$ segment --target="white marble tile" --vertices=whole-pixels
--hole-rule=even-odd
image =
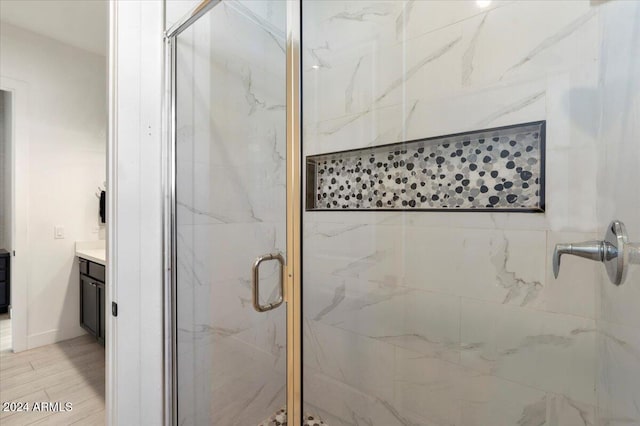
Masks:
[[[546,416],[546,401],[544,392],[536,389],[489,375],[470,376],[463,384],[461,388],[461,419],[460,424],[466,426],[497,425],[545,424]]]
[[[366,337],[308,319],[303,319],[303,344],[305,348],[303,355],[305,368],[310,367],[318,370],[322,373],[371,395],[387,401],[393,400],[393,380],[394,346]]]
[[[461,360],[462,364],[475,370],[520,383],[539,389],[564,395],[579,402],[592,405],[596,404],[595,386],[596,352],[596,328],[593,320],[566,315],[548,313],[516,307],[463,299],[462,304],[461,339]]]
[[[251,327],[238,333],[234,337],[246,344],[251,351],[262,352],[271,362],[270,369],[278,372],[286,377],[286,305],[282,306],[268,313],[259,313],[253,310],[253,307],[248,307],[252,312],[245,312],[245,315],[251,319]]]
[[[446,424],[460,424],[461,418],[461,398],[463,385],[472,377],[480,374],[458,364],[449,363],[444,361],[427,357],[422,354],[398,348],[396,352],[396,363],[394,380],[396,391],[396,405],[401,412],[410,413],[437,423]]]
[[[598,291],[600,304],[599,309],[600,318],[608,322],[616,323],[640,329],[640,313],[636,302],[640,296],[640,267],[631,264],[624,284],[620,286],[616,286],[612,284],[604,268],[599,272],[600,278],[600,282]]]
[[[403,3],[399,1],[364,1],[353,0],[337,2],[318,1],[306,1],[303,17],[303,25],[306,37],[304,53],[305,57],[305,63],[314,64],[324,68],[332,67],[334,63],[331,56],[342,51],[345,57],[353,56],[356,49],[372,45],[393,43],[395,38],[395,24],[396,16],[403,10]]]
[[[595,406],[580,403],[561,395],[547,394],[546,398],[547,406],[547,418],[546,423],[550,426],[589,426],[599,424],[596,415],[597,410]]]
[[[600,67],[601,79],[600,83],[602,123],[598,140],[600,157],[597,186],[598,190],[598,219],[602,233],[610,221],[616,219],[624,222],[631,242],[640,241],[640,193],[634,185],[640,178],[640,169],[637,165],[640,151],[637,143],[640,119],[640,88],[636,77],[640,64],[640,40],[637,35],[637,29],[640,22],[640,6],[635,2],[616,2],[603,5],[600,31],[605,35],[601,48],[602,63]],[[631,265],[625,283],[618,287],[612,285],[606,275],[601,271],[600,298],[600,316],[605,321],[640,329],[640,310],[637,302],[640,296],[640,265]]]
[[[397,264],[398,256],[397,243],[398,237],[397,228],[368,226],[346,227],[325,226],[319,225],[313,233],[307,234],[305,245],[305,276],[328,273],[337,278],[352,278],[364,280],[373,280],[383,283],[398,282]]]
[[[586,147],[591,146],[595,148],[597,142],[599,117],[598,68],[598,62],[593,61],[575,69],[572,69],[547,76],[546,112],[548,117],[553,118],[547,122],[548,149],[555,149]]]
[[[545,285],[546,275],[545,271],[547,255],[545,231],[512,231],[473,229],[445,229],[426,227],[404,228],[400,225],[394,226],[361,225],[348,227],[322,223],[316,223],[313,230],[307,234],[305,248],[307,267],[304,277],[314,277],[319,274],[330,279],[355,278],[389,286],[400,286],[515,305],[528,306],[534,303]]]
[[[364,294],[365,298],[350,302],[351,307],[337,312],[329,318],[321,319],[335,327],[350,331],[388,344],[413,350],[428,356],[445,359],[455,362],[459,361],[460,302],[458,297],[416,290],[399,289],[384,298],[377,294]]]
[[[596,176],[593,172],[596,168],[597,157],[595,149],[588,147],[580,147],[565,149],[548,149],[546,157],[547,182],[546,187],[547,212],[549,216],[550,229],[558,231],[569,231],[592,232],[596,229],[597,222],[596,217]]]
[[[544,119],[546,117],[545,108],[546,80],[541,78],[515,84],[500,84],[473,90],[456,91],[448,96],[437,100],[423,98],[413,89],[408,89],[406,102],[344,115],[337,118],[319,121],[314,121],[312,116],[306,116],[307,122],[303,129],[305,137],[304,150],[307,155],[343,150],[443,135]],[[324,95],[318,95],[318,99],[324,99]]]
[[[346,318],[357,315],[359,311],[378,304],[384,303],[413,291],[414,290],[405,287],[378,282],[360,280],[356,278],[336,277],[329,274],[314,273],[305,275],[303,279],[305,284],[303,295],[304,313],[305,317],[331,325],[342,321]]]
[[[261,0],[241,0],[237,3],[240,3],[253,13],[249,17],[258,21],[258,23],[267,26],[271,25],[283,32],[285,31],[286,23],[286,1],[282,0],[278,0],[266,2]]]
[[[372,396],[346,384],[325,375],[312,368],[305,368],[304,395],[304,402],[305,412],[316,413],[329,425],[358,425],[363,424],[375,426],[415,426],[419,425],[428,426],[443,426],[444,424],[421,418],[395,405],[394,401]]]
[[[224,379],[219,375],[215,378],[216,382],[224,384],[224,386],[217,386],[211,393],[210,405],[207,410],[210,414],[210,424],[227,424],[238,425],[257,424],[264,419],[266,413],[274,413],[286,404],[286,375],[270,370],[267,364],[261,362],[252,356],[248,357],[240,352],[234,352],[232,356],[237,357],[234,362],[238,366],[232,371],[226,370]],[[248,349],[248,353],[253,354],[255,350]],[[213,367],[221,369],[222,365],[217,365]],[[237,360],[243,360],[243,363],[238,363]]]
[[[525,306],[532,304],[537,298],[544,285],[544,270],[546,262],[546,236],[544,232],[536,231],[501,231],[470,229],[448,229],[418,228],[411,231],[411,241],[421,241],[426,243],[417,245],[407,246],[404,252],[404,274],[407,286],[425,289],[501,303]]]
[[[598,39],[597,20],[597,7],[592,5],[587,1],[557,1],[553,2],[517,1],[490,11],[485,15],[480,15],[463,23],[469,48],[465,54],[465,74],[465,84],[472,84],[523,79],[550,74],[581,66],[597,60]]]
[[[312,234],[317,226],[332,226],[337,229],[368,225],[390,225],[411,227],[438,228],[474,229],[525,230],[546,230],[550,228],[545,214],[496,213],[486,212],[481,213],[473,212],[458,212],[454,214],[450,212],[430,212],[426,214],[422,212],[398,211],[393,212],[383,211],[363,211],[356,213],[352,212],[330,211],[314,212],[305,212],[305,235]]]
[[[598,344],[598,378],[597,382],[600,424],[607,425],[640,424],[640,389],[638,385],[640,381],[640,334],[636,327],[627,327],[602,321],[598,321],[599,340]]]
[[[572,256],[562,256],[560,273],[557,279],[553,277],[552,260],[553,252],[556,244],[598,240],[600,237],[594,233],[548,232],[547,237],[546,257],[547,263],[545,285],[541,291],[538,299],[532,304],[534,308],[552,312],[569,314],[592,319],[596,319],[596,293],[599,288],[599,282],[600,270],[605,267],[600,263]]]
[[[478,15],[484,15],[495,8],[507,5],[512,2],[506,1],[493,1],[481,8],[476,1],[470,0],[457,1],[437,0],[426,1],[414,0],[412,1],[406,1],[403,11],[396,19],[396,35],[398,40],[402,40],[419,36],[468,19]]]
[[[360,114],[373,109],[396,104],[406,99],[407,94],[415,98],[427,100],[443,98],[446,94],[456,91],[460,87],[459,60],[462,36],[460,26],[454,26],[421,38],[409,41],[403,46],[396,45],[382,46],[374,44],[360,50],[357,56],[351,55],[343,62],[333,64],[330,68],[324,67],[312,68],[305,72],[304,84],[311,90],[315,88],[334,87],[332,91],[322,91],[321,102],[312,103],[308,117],[315,121],[322,121],[346,114]],[[439,84],[427,84],[436,80]]]

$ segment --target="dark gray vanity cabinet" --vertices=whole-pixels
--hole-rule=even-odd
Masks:
[[[0,313],[7,313],[10,303],[10,256],[9,252],[3,249],[0,249]]]
[[[79,259],[80,277],[80,324],[83,328],[97,339],[104,346],[105,338],[105,267],[101,265],[82,258]]]

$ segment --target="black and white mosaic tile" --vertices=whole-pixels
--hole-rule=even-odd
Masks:
[[[356,150],[307,157],[307,210],[386,210],[390,209],[417,210],[517,210],[537,212],[544,211],[544,151],[545,121],[511,126]]]
[[[268,419],[258,425],[259,426],[287,426],[287,411],[283,408],[276,413]],[[310,414],[303,415],[303,426],[329,426],[318,418]]]

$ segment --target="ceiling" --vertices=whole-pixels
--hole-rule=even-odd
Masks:
[[[107,52],[108,28],[108,9],[106,0],[0,0],[0,21],[8,23],[73,46],[106,56]]]

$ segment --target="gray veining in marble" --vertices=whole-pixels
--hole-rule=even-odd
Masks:
[[[387,401],[378,398],[378,402],[384,406],[392,416],[398,420],[401,425],[412,426],[419,426],[418,424],[411,421],[404,416],[400,414],[396,407],[395,407]]]
[[[521,110],[535,103],[541,99],[545,98],[545,91],[540,91],[510,104],[489,115],[485,118],[478,122],[478,127],[483,127],[488,125],[500,118],[507,115]]]
[[[262,109],[274,111],[274,110],[278,110],[285,111],[285,105],[281,104],[269,104],[266,102],[257,98],[253,90],[253,86],[252,73],[250,67],[244,67],[241,73],[241,77],[243,85],[245,92],[245,98],[249,106],[249,115],[251,115],[258,109]]]
[[[547,405],[546,398],[543,399],[525,407],[519,420],[517,424],[519,426],[542,426],[546,424],[546,417]]]
[[[491,261],[496,269],[496,279],[497,283],[508,291],[502,303],[508,303],[520,295],[521,291],[525,291],[525,295],[520,305],[525,306],[535,300],[542,288],[542,283],[538,281],[528,281],[516,275],[516,273],[507,269],[509,258],[509,241],[503,234],[503,249],[491,257]]]
[[[353,100],[353,92],[356,81],[357,81],[358,71],[361,65],[362,61],[364,57],[360,57],[356,65],[351,77],[348,85],[345,91],[345,112],[350,113],[352,108]]]
[[[416,0],[408,0],[405,4],[402,11],[396,19],[396,39],[402,39],[407,27],[411,16],[411,12],[414,6]]]
[[[406,135],[408,131],[409,127],[414,116],[419,102],[419,100],[415,100],[412,105],[405,117],[402,128],[398,133],[397,140],[407,140]]]
[[[378,6],[369,6],[352,12],[346,11],[334,15],[329,19],[336,20],[361,21],[359,22],[365,21],[372,17],[380,17],[389,15],[391,12],[386,8]]]
[[[316,67],[321,68],[331,69],[331,64],[326,61],[322,57],[319,53],[319,51],[329,51],[331,50],[328,42],[326,42],[321,46],[313,48],[309,48],[308,51],[311,56],[315,61],[312,65]]]
[[[538,55],[561,41],[568,37],[596,15],[596,8],[593,8],[592,10],[578,18],[556,33],[548,37],[529,52],[517,63],[505,71],[500,78],[501,80],[509,73],[530,61]]]
[[[354,230],[365,227],[370,226],[366,224],[355,224],[353,225],[348,225],[343,227],[335,228],[331,230],[319,231],[315,230],[314,234],[329,238],[335,237]]]
[[[319,321],[326,315],[335,309],[340,303],[344,301],[346,292],[346,287],[344,283],[337,287],[336,288],[334,294],[333,299],[330,304],[321,310],[314,318],[315,321]]]
[[[252,21],[276,44],[282,53],[286,53],[285,42],[286,37],[283,29],[277,28],[270,22],[252,11],[249,7],[247,7],[240,2],[234,2],[230,3],[223,3],[223,7],[235,10],[246,18]]]
[[[332,135],[338,132],[348,125],[356,121],[365,115],[370,113],[370,110],[365,110],[358,113],[342,118],[334,124],[328,128],[320,131],[319,133],[323,135]]]
[[[400,87],[410,79],[421,69],[428,64],[435,61],[453,49],[453,47],[461,41],[462,37],[460,36],[442,46],[432,53],[424,58],[415,65],[410,68],[399,78],[395,80],[375,99],[374,103],[378,103],[391,93],[394,90]]]
[[[462,84],[467,86],[470,82],[471,76],[473,72],[473,63],[475,55],[476,48],[480,34],[483,28],[488,17],[489,13],[485,13],[480,23],[476,29],[467,48],[464,53],[462,59]]]
[[[229,217],[219,216],[211,212],[205,211],[194,207],[184,202],[179,201],[175,204],[184,208],[190,212],[196,215],[206,216],[213,219],[219,223],[231,223],[232,220]]]
[[[355,261],[351,262],[343,268],[339,268],[333,271],[333,274],[337,276],[353,277],[357,278],[363,272],[375,266],[379,262],[386,258],[390,253],[386,250],[376,250],[373,254],[365,256]]]

